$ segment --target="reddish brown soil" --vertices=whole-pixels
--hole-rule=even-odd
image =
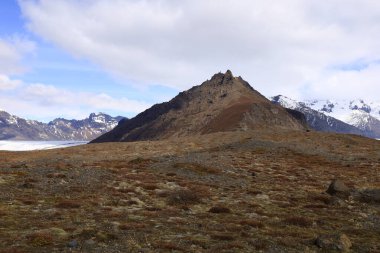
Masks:
[[[333,198],[324,192],[333,178],[341,178],[351,189],[380,189],[380,142],[356,136],[297,131],[247,131],[209,134],[200,137],[172,139],[167,141],[93,144],[64,149],[29,152],[0,152],[0,252],[326,252],[314,245],[315,238],[322,234],[345,233],[353,243],[352,252],[380,252],[380,209],[378,203],[366,203],[352,199],[342,200],[337,204],[332,204]]]

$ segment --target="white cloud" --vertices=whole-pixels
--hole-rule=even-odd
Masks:
[[[35,48],[35,46],[33,42],[27,39],[17,36],[6,38],[0,38],[0,74],[7,75],[15,74],[23,72],[25,69],[21,62],[23,57],[25,54],[33,52]]]
[[[344,99],[367,98],[370,94],[375,100],[379,101],[380,83],[379,75],[380,71],[380,64],[372,64],[364,69],[360,70],[342,70],[327,74],[322,79],[317,81],[311,88],[308,92],[310,97],[314,94],[319,94],[320,98],[325,98],[327,99],[333,97],[337,99]]]
[[[335,72],[325,71],[333,66],[350,63],[362,58],[369,61],[380,59],[380,2],[371,0],[353,1],[332,0],[327,2],[312,0],[286,0],[282,1],[246,0],[185,0],[181,1],[163,0],[100,0],[86,1],[58,0],[54,1],[42,0],[33,1],[19,0],[22,11],[28,22],[29,30],[64,49],[77,57],[88,59],[118,77],[126,78],[143,85],[152,84],[160,84],[183,89],[199,83],[217,71],[225,71],[228,67],[235,73],[241,75],[257,89],[267,95],[280,93],[295,97],[305,96],[305,90],[314,91],[313,97],[324,96],[327,89],[332,97],[336,94],[349,95],[354,92],[346,87],[348,81],[353,84],[349,87],[354,89],[366,82],[368,91],[364,96],[374,98],[379,94],[379,86],[373,86],[375,79],[380,80],[380,72],[368,73],[364,71],[355,73],[353,80],[337,69]]]
[[[19,80],[11,80],[8,76],[0,74],[0,90],[12,90],[16,88],[22,84],[23,83]]]
[[[10,113],[23,117],[45,121],[48,121],[58,117],[72,118],[79,119],[87,117],[92,112],[97,112],[101,111],[106,112],[112,111],[125,114],[121,116],[127,116],[136,114],[152,106],[142,101],[132,100],[124,97],[120,98],[115,98],[103,93],[87,93],[75,92],[50,85],[40,84],[23,84],[20,89],[16,89],[11,93],[0,93],[0,108]]]

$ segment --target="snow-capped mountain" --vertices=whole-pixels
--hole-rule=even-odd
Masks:
[[[380,138],[380,103],[370,102],[372,103],[367,103],[363,100],[359,99],[355,100],[306,100],[301,102],[293,100],[284,96],[280,95],[270,98],[272,102],[280,104],[284,107],[300,111],[304,113],[310,126],[319,131],[328,131],[342,133],[349,133],[358,134],[374,138]]]
[[[84,140],[88,141],[100,136],[100,135],[113,129],[123,117],[112,117],[106,114],[102,113],[95,114],[95,113],[90,114],[88,118],[81,120],[69,120],[61,118],[58,118],[46,124],[44,123],[32,120],[26,120],[8,113],[4,111],[0,111],[0,140]]]
[[[295,110],[301,112],[305,115],[308,125],[315,130],[327,132],[346,133],[363,135],[367,135],[363,131],[353,126],[318,111],[312,109],[305,104],[306,103],[296,101],[287,97],[280,95],[269,98],[273,103],[278,104],[286,108]]]
[[[305,104],[311,108],[338,119],[356,127],[364,131],[369,131],[374,133],[378,138],[380,135],[380,102],[367,102],[362,99],[357,99],[355,100],[311,100],[305,101]]]

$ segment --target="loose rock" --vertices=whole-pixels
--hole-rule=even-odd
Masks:
[[[82,248],[84,250],[89,250],[93,249],[96,245],[96,243],[93,239],[89,239],[85,241],[84,242]]]
[[[350,240],[347,235],[343,234],[334,234],[332,235],[322,235],[318,237],[315,241],[316,246],[323,249],[324,250],[337,250],[343,252],[348,252],[352,246],[352,244]]]
[[[69,248],[74,248],[78,247],[78,242],[75,240],[73,240],[69,242],[68,245]]]

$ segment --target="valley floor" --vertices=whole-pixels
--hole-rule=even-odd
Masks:
[[[212,134],[199,137],[150,142],[93,144],[62,149],[25,152],[0,152],[0,253],[11,252],[330,252],[316,247],[315,240],[319,235],[346,234],[352,244],[352,252],[380,252],[380,204],[376,202],[365,202],[352,199],[338,199],[327,194],[326,190],[332,179],[339,178],[352,188],[361,189],[380,189],[380,142],[356,136],[292,131],[277,132],[253,131],[249,132],[233,132]]]

